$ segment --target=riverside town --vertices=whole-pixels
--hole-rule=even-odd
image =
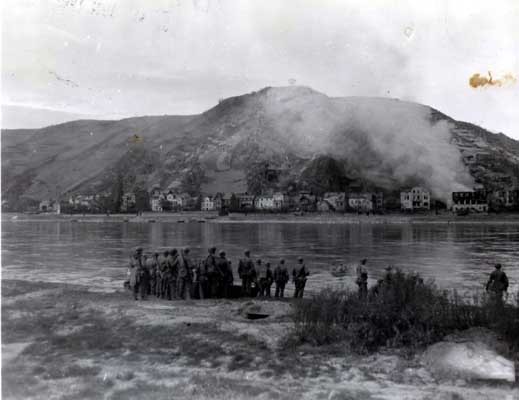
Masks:
[[[35,212],[76,213],[137,213],[147,211],[160,213],[186,211],[217,211],[222,215],[229,213],[340,213],[381,214],[389,212],[420,213],[450,211],[458,215],[477,214],[492,212],[519,212],[519,189],[514,187],[497,190],[487,190],[482,185],[469,191],[453,192],[449,202],[434,199],[427,188],[417,186],[401,191],[399,198],[386,198],[383,191],[371,192],[350,191],[338,192],[327,192],[319,196],[309,191],[301,191],[294,193],[273,192],[256,195],[245,193],[226,193],[204,194],[193,196],[188,193],[162,189],[156,185],[149,191],[140,190],[124,192],[118,201],[113,201],[110,193],[96,193],[63,195],[58,203],[57,199],[50,198],[34,204],[24,211]],[[9,211],[9,204],[3,203],[3,208]]]

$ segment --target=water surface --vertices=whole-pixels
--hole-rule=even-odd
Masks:
[[[434,278],[441,287],[463,289],[482,288],[494,263],[501,262],[513,285],[512,291],[517,291],[519,280],[519,224],[353,224],[349,225],[309,223],[204,223],[184,223],[73,222],[66,220],[4,220],[2,224],[2,272],[4,278],[10,278],[86,284],[95,289],[120,288],[125,277],[128,258],[132,248],[140,244],[147,251],[161,251],[167,248],[189,246],[195,259],[205,256],[209,247],[214,246],[225,250],[236,268],[238,259],[245,249],[250,249],[253,257],[276,263],[282,256],[291,267],[299,256],[303,256],[312,273],[308,286],[311,291],[321,287],[342,285],[353,281],[353,271],[344,279],[333,278],[329,273],[330,266],[341,262],[356,263],[362,258],[368,258],[369,279],[376,279],[382,275],[384,267],[390,264],[405,270],[416,271],[426,278]]]

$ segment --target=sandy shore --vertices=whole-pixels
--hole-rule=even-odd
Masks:
[[[283,344],[293,325],[291,318],[292,300],[247,300],[161,301],[155,299],[135,302],[124,290],[108,293],[90,292],[84,287],[65,284],[2,280],[2,396],[7,399],[69,399],[74,398],[143,399],[348,399],[519,399],[519,389],[509,384],[436,380],[421,365],[417,357],[405,357],[395,350],[367,356],[352,355],[343,346],[286,348]],[[265,319],[252,321],[245,318],[245,313],[251,307],[259,307],[271,316]]]

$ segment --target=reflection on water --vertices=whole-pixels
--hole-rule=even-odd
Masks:
[[[334,278],[328,273],[330,265],[341,262],[353,263],[364,257],[368,258],[369,277],[375,279],[381,275],[384,267],[389,264],[408,270],[419,271],[425,278],[434,278],[444,288],[481,288],[492,268],[489,264],[501,261],[514,286],[519,282],[519,225],[466,224],[460,225],[431,224],[417,225],[379,225],[361,224],[349,225],[305,224],[187,223],[147,223],[44,221],[19,221],[2,222],[2,270],[5,278],[34,279],[119,287],[125,275],[125,266],[132,248],[139,245],[150,251],[189,245],[195,258],[204,257],[208,248],[214,245],[225,250],[236,268],[238,259],[246,248],[250,249],[254,258],[259,257],[275,263],[282,257],[290,264],[302,255],[313,273],[308,285],[315,288],[333,284]]]

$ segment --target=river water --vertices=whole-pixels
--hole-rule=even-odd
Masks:
[[[308,290],[315,291],[324,287],[350,286],[355,278],[353,269],[345,278],[334,278],[329,272],[332,265],[342,262],[353,264],[364,258],[368,259],[367,267],[371,283],[383,274],[384,267],[390,264],[405,270],[418,272],[425,278],[434,278],[439,286],[448,289],[482,289],[494,263],[501,262],[512,283],[511,292],[516,293],[519,287],[519,224],[342,224],[298,223],[170,223],[80,222],[65,220],[12,219],[5,217],[2,223],[2,278],[64,282],[88,285],[94,290],[112,290],[121,287],[126,275],[126,267],[131,249],[138,245],[143,246],[146,251],[161,251],[167,248],[189,246],[195,259],[205,256],[209,247],[215,246],[226,251],[235,269],[244,249],[250,249],[253,258],[259,257],[274,264],[283,256],[290,267],[299,255],[303,257],[312,274],[308,283]]]

